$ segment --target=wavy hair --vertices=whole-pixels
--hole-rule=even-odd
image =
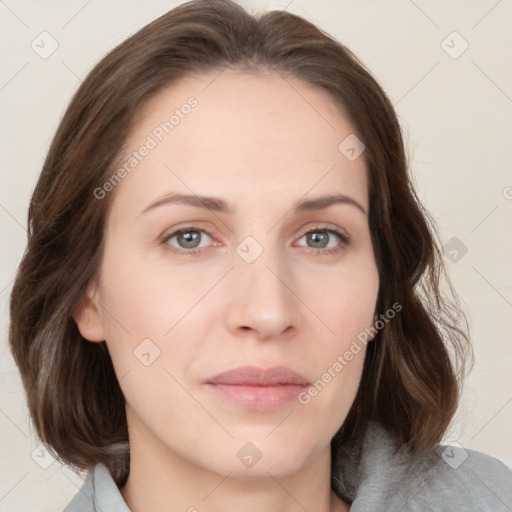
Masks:
[[[82,337],[71,315],[101,263],[106,214],[113,195],[98,202],[92,193],[113,175],[120,153],[134,123],[136,115],[148,99],[186,75],[234,69],[245,71],[270,70],[302,80],[329,93],[334,104],[348,117],[364,145],[369,187],[369,225],[380,281],[376,312],[383,313],[398,301],[403,310],[368,343],[360,386],[347,418],[331,442],[334,457],[339,446],[361,446],[365,428],[371,420],[381,424],[414,456],[439,443],[457,408],[464,371],[471,352],[467,321],[445,270],[435,223],[416,196],[397,116],[389,99],[372,75],[349,49],[307,20],[282,10],[251,14],[230,0],[194,0],[176,7],[139,30],[103,57],[87,76],[71,100],[52,141],[30,203],[28,215],[28,243],[17,273],[11,295],[9,343],[24,382],[30,414],[39,437],[61,461],[77,469],[87,469],[100,462],[108,467],[117,484],[123,486],[129,471],[129,451],[121,449],[128,441],[125,404],[105,342],[92,344]],[[448,285],[442,293],[442,279]]]

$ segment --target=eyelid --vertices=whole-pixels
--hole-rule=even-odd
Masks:
[[[167,238],[180,232],[193,231],[191,230],[204,232],[212,237],[217,236],[211,233],[217,233],[216,229],[212,227],[210,223],[199,221],[188,221],[190,222],[183,223],[176,225],[169,229],[167,229],[157,238],[160,240]]]
[[[333,231],[340,235],[346,237],[348,240],[350,237],[346,231],[339,227],[333,224],[328,223],[324,223],[320,222],[315,224],[314,222],[307,225],[299,230],[299,234],[301,237],[311,231],[315,231],[316,230],[320,231],[324,230],[329,231]]]

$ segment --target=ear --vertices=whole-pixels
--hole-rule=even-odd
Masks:
[[[86,339],[93,342],[100,342],[105,340],[103,324],[102,318],[100,312],[100,307],[98,302],[95,298],[95,285],[91,284],[84,293],[74,310],[72,316],[82,336]]]

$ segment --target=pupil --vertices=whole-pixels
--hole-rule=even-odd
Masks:
[[[199,233],[196,231],[186,231],[188,232],[183,232],[179,235],[184,239],[186,249],[187,248],[196,248],[195,241],[196,243],[199,239]]]
[[[320,233],[313,233],[309,235],[309,240],[313,242],[313,243],[318,245],[317,243],[320,242],[319,246],[323,248],[325,245],[327,241],[327,233],[322,233],[318,232]]]

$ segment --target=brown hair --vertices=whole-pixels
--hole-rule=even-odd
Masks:
[[[282,10],[253,15],[229,0],[197,0],[183,4],[151,22],[106,55],[87,76],[72,99],[54,137],[30,203],[28,215],[28,244],[16,277],[10,303],[10,345],[26,389],[30,414],[40,437],[63,462],[81,470],[102,462],[109,468],[118,485],[123,485],[129,470],[129,453],[114,449],[128,441],[124,399],[105,343],[89,343],[81,336],[71,315],[100,264],[107,207],[112,198],[95,200],[92,192],[110,178],[138,111],[150,97],[187,74],[222,70],[227,67],[240,70],[270,70],[297,78],[325,90],[349,118],[366,147],[364,155],[369,174],[369,224],[380,280],[377,313],[384,313],[398,301],[403,310],[379,332],[367,348],[361,384],[348,416],[332,442],[332,449],[343,445],[360,446],[366,425],[371,419],[384,425],[413,456],[439,443],[456,410],[464,369],[470,350],[467,322],[445,270],[433,220],[421,205],[412,185],[399,124],[391,102],[371,74],[347,48],[309,22]],[[445,278],[451,297],[441,293],[441,278]]]

